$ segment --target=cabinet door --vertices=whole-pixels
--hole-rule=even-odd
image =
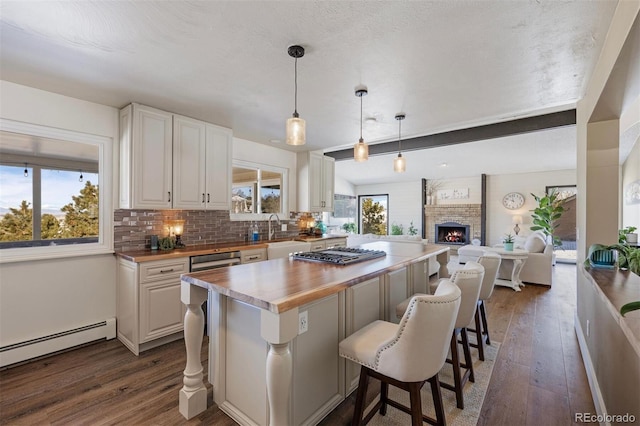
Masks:
[[[386,283],[385,284],[385,295],[387,311],[385,320],[398,324],[400,319],[396,317],[396,306],[405,300],[409,297],[408,290],[409,283],[408,282],[407,269],[406,268],[391,272],[385,276]]]
[[[166,112],[135,104],[133,109],[134,113],[132,141],[133,156],[132,167],[133,180],[132,189],[134,194],[132,208],[172,208],[172,115]]]
[[[204,122],[176,115],[173,122],[173,207],[185,209],[205,209],[205,204],[205,153],[206,127]]]
[[[231,210],[231,185],[232,143],[232,132],[228,129],[211,125],[207,125],[206,132],[206,208],[216,210]]]
[[[182,331],[185,312],[185,307],[180,298],[180,281],[174,278],[158,282],[141,284],[140,289],[140,343],[142,343],[177,332]]]
[[[315,212],[323,211],[323,178],[324,156],[320,153],[311,152],[309,160],[309,205],[310,211]]]
[[[334,210],[334,201],[335,179],[335,160],[334,158],[323,155],[322,186],[322,211],[331,212]]]

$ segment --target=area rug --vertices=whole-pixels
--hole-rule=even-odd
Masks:
[[[467,382],[464,389],[464,403],[465,407],[462,411],[456,407],[455,392],[441,388],[446,421],[447,425],[460,426],[475,426],[478,420],[500,345],[500,342],[492,342],[491,346],[485,346],[485,362],[477,360],[477,351],[472,349],[472,355],[475,378],[475,383]],[[387,413],[384,417],[378,414],[372,418],[369,425],[386,426],[405,426],[411,423],[410,415],[388,405]],[[421,391],[423,413],[431,417],[436,417],[429,383],[425,383]],[[389,397],[409,407],[408,393],[389,385]],[[451,364],[446,364],[438,375],[441,381],[453,384],[453,372]],[[365,412],[369,411],[379,398],[376,398]],[[371,382],[371,386],[379,386],[376,382]]]

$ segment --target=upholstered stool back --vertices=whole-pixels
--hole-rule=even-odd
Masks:
[[[483,266],[476,262],[471,261],[466,263],[464,267],[454,272],[450,280],[460,289],[462,294],[461,299],[461,303],[455,325],[455,329],[465,327],[471,322],[474,317],[482,283],[485,274]],[[441,284],[437,285],[439,290]]]
[[[494,252],[487,251],[478,259],[478,263],[484,267],[484,275],[480,292],[479,297],[480,300],[485,300],[489,299],[493,291],[496,279],[497,279],[499,269],[501,262],[501,256]]]

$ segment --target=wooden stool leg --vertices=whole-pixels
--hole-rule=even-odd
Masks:
[[[435,412],[436,422],[437,425],[446,425],[446,421],[445,417],[439,380],[438,376],[437,374],[428,380],[430,382]]]
[[[410,402],[410,406],[412,421],[412,426],[422,426],[423,420],[420,391],[421,387],[421,383],[414,382],[409,384]]]
[[[356,402],[354,409],[354,415],[352,421],[352,426],[357,426],[361,424],[365,408],[365,402],[367,390],[369,380],[368,367],[361,366],[360,376],[359,383],[357,391]]]
[[[463,348],[463,351],[465,359],[465,366],[469,371],[469,381],[475,382],[472,359],[471,358],[470,349],[467,332],[466,328],[461,328],[461,336]]]
[[[484,343],[483,330],[481,326],[480,312],[479,305],[474,315],[475,321],[475,330],[477,345],[479,360],[483,361],[485,360],[484,355]],[[480,301],[479,304],[480,306]]]
[[[480,301],[482,302],[479,308],[480,308],[481,315],[483,327],[483,332],[486,336],[486,343],[487,345],[491,345],[490,337],[486,315],[485,305],[484,300]]]
[[[453,371],[454,379],[454,391],[456,395],[457,407],[463,410],[464,406],[463,398],[461,382],[461,370],[459,355],[458,351],[457,334],[459,330],[454,330],[451,341],[450,347],[452,358]]]
[[[381,393],[380,398],[381,404],[379,412],[382,416],[386,415],[387,410],[388,388],[388,383],[384,381],[381,381]]]

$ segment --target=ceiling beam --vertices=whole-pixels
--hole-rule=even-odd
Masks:
[[[564,111],[486,125],[412,138],[402,140],[402,151],[412,151],[485,140],[532,132],[576,124],[576,109]],[[373,156],[394,153],[398,151],[398,140],[394,141],[376,144],[369,144],[369,155]],[[338,161],[353,159],[353,148],[324,153],[326,155],[334,158]]]

